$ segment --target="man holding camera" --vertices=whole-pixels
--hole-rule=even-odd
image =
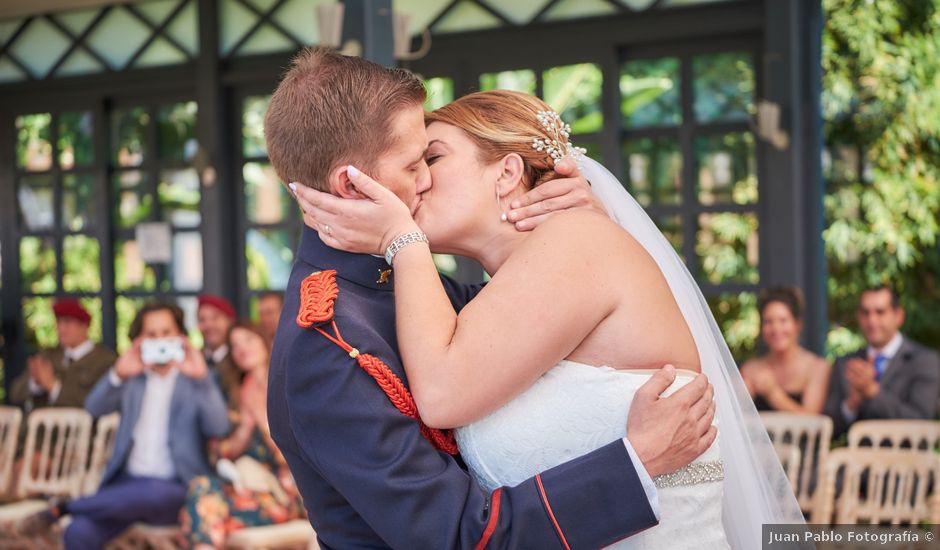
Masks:
[[[107,464],[99,490],[94,495],[54,505],[48,510],[24,523],[23,532],[39,532],[63,515],[70,514],[72,519],[65,532],[64,541],[66,550],[103,548],[108,541],[135,522],[143,522],[157,525],[176,524],[191,478],[210,473],[206,452],[207,438],[224,436],[230,430],[225,403],[218,387],[209,375],[205,359],[187,340],[182,309],[171,303],[154,302],[141,309],[130,328],[132,347],[119,357],[111,371],[99,381],[86,399],[85,407],[95,418],[120,410],[121,416],[112,456]]]

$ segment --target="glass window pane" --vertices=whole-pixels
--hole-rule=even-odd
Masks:
[[[742,292],[740,293],[723,293],[716,296],[707,297],[707,301],[714,316],[734,357],[739,364],[754,355],[759,334],[760,325],[756,294],[752,292]]]
[[[656,217],[655,221],[657,226],[667,239],[682,259],[683,229],[682,216],[678,214],[675,215],[665,215]]]
[[[427,92],[427,97],[424,106],[425,111],[433,111],[453,101],[454,99],[454,89],[453,80],[449,78],[430,78],[423,81]]]
[[[17,166],[25,170],[36,171],[49,170],[52,166],[52,147],[50,135],[50,129],[52,116],[48,113],[22,115],[16,118],[15,124],[17,132]]]
[[[52,308],[53,298],[44,298],[34,297],[22,299],[22,310],[26,331],[25,339],[28,347],[31,347],[33,352],[38,352],[40,348],[48,348],[55,347],[58,343],[55,318]]]
[[[64,112],[59,115],[58,142],[58,149],[60,168],[67,170],[77,166],[86,166],[92,164],[94,159],[93,126],[92,114],[86,110],[81,112]]]
[[[90,174],[67,174],[63,176],[62,205],[62,226],[71,231],[79,231],[94,225],[97,214],[94,193],[95,176]]]
[[[249,229],[246,234],[247,281],[249,290],[285,289],[289,277],[293,256],[293,246],[291,236],[286,230]]]
[[[694,146],[698,170],[697,185],[698,200],[703,204],[731,203],[736,204],[752,204],[758,201],[758,188],[755,161],[754,137],[747,132],[717,136],[696,138]]]
[[[129,329],[138,311],[147,301],[143,298],[135,298],[124,296],[117,296],[115,300],[116,318],[116,330],[117,352],[122,353],[130,346]]]
[[[699,259],[700,277],[712,284],[729,283],[757,283],[759,278],[758,267],[758,223],[756,213],[701,213],[698,218],[698,227],[696,247],[696,253]]]
[[[87,235],[68,235],[63,238],[63,276],[62,287],[67,292],[99,292],[101,288],[101,280],[99,263],[100,247],[97,240]]]
[[[167,170],[161,171],[157,191],[162,219],[169,222],[177,227],[197,227],[201,221],[200,206],[200,187],[198,175],[194,168],[178,170]]]
[[[671,138],[642,138],[625,142],[623,149],[623,164],[626,174],[624,179],[628,189],[640,204],[646,205],[681,204],[682,179],[682,156],[678,142]]]
[[[125,171],[114,174],[113,185],[118,200],[117,207],[117,222],[120,227],[131,228],[141,221],[149,220],[151,216],[152,204],[152,195],[147,190],[146,175],[139,171]]]
[[[535,95],[536,91],[536,76],[533,70],[525,70],[506,71],[494,73],[488,73],[480,75],[480,90],[504,89],[517,91]]]
[[[627,61],[622,66],[619,86],[621,95],[621,111],[624,127],[631,128],[650,126],[675,125],[682,123],[682,110],[680,98],[680,63],[678,58],[668,57],[657,59]]]
[[[174,301],[183,310],[184,316],[184,323],[188,330],[188,337],[194,348],[199,349],[203,348],[204,342],[197,325],[198,305],[198,298],[194,296],[177,296]]]
[[[24,176],[20,180],[17,196],[22,226],[29,231],[36,231],[50,229],[55,226],[54,198],[53,181],[51,177],[46,175],[40,176]]]
[[[191,160],[198,150],[198,143],[195,136],[195,130],[197,111],[197,105],[195,101],[188,101],[159,107],[156,113],[157,135],[157,151],[159,159],[182,161]]]
[[[596,132],[603,128],[603,115],[601,103],[603,76],[599,67],[591,62],[573,65],[557,67],[546,70],[543,74],[543,83],[544,99],[572,128],[572,134]]]
[[[245,164],[243,171],[246,212],[249,222],[256,224],[274,224],[285,220],[291,210],[296,208],[294,201],[278,178],[271,164],[250,162]]]
[[[701,55],[693,58],[694,96],[694,109],[696,120],[700,122],[733,121],[746,120],[753,109],[754,97],[754,72],[750,55],[744,51]]]
[[[43,237],[27,236],[20,240],[20,253],[21,287],[24,293],[53,293],[57,290],[56,275],[56,262],[54,240],[50,237]]]
[[[115,289],[120,290],[139,290],[152,291],[156,289],[156,274],[152,266],[148,265],[143,262],[137,242],[131,239],[118,239],[115,243]]]
[[[242,120],[242,138],[243,154],[245,158],[263,157],[267,155],[266,144],[263,131],[263,123],[270,99],[270,95],[248,97],[244,100]]]
[[[142,106],[130,109],[117,109],[112,115],[111,133],[112,151],[112,161],[119,166],[139,166],[143,161],[146,153],[148,138],[148,130],[150,122],[150,116]]]
[[[91,322],[89,326],[89,338],[95,342],[102,342],[102,307],[100,298],[96,298],[86,297],[78,300],[89,313],[91,317]]]
[[[201,234],[197,232],[180,232],[173,235],[173,260],[170,267],[172,276],[172,286],[175,291],[198,291],[202,289],[203,277],[203,254]]]

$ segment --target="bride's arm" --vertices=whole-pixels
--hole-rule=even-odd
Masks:
[[[608,255],[602,248],[605,219],[595,214],[582,212],[562,215],[550,220],[528,237],[482,291],[457,315],[446,295],[426,244],[407,246],[394,258],[397,327],[400,351],[414,397],[425,422],[434,427],[462,426],[488,414],[534,383],[539,376],[572,352],[614,308],[613,294],[607,290],[609,270],[604,268]]]

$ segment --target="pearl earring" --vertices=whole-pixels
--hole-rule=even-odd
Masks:
[[[498,187],[496,190],[496,197],[498,208],[501,212],[500,217],[500,221],[502,222],[506,222],[507,220],[507,215],[503,210],[501,203],[501,198],[499,194]]]

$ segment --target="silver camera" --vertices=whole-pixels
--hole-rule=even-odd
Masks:
[[[174,361],[181,362],[185,357],[182,339],[178,338],[164,338],[160,339],[146,339],[141,342],[141,359],[144,364],[151,365],[163,365]]]

